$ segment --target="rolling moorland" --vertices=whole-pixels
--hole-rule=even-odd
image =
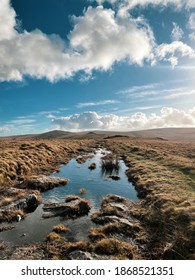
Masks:
[[[91,219],[98,226],[90,229],[88,241],[71,242],[66,240],[66,232],[69,230],[62,225],[57,224],[49,235],[45,237],[45,241],[38,244],[31,244],[7,250],[7,243],[0,239],[0,255],[5,259],[143,259],[195,259],[195,129],[182,129],[162,129],[134,132],[106,132],[100,131],[92,132],[74,133],[59,131],[48,132],[43,134],[7,137],[0,138],[0,231],[10,230],[19,219],[24,219],[32,209],[32,198],[36,197],[36,205],[40,204],[42,199],[41,193],[43,189],[38,185],[32,183],[42,176],[46,176],[58,171],[61,164],[66,164],[70,159],[79,157],[85,159],[85,154],[95,150],[99,147],[103,147],[112,152],[115,157],[119,157],[123,159],[127,167],[126,175],[137,191],[138,201],[133,203],[125,198],[111,194],[103,198],[100,210],[92,214]],[[70,206],[69,216],[85,215],[89,212],[90,206],[88,202],[81,198],[71,196],[65,203],[77,201]],[[27,198],[31,197],[31,203],[24,207],[20,202]],[[57,186],[51,182],[46,186],[44,190]],[[53,205],[45,205],[49,208]]]

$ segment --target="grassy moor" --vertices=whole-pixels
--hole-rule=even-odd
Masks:
[[[127,167],[126,175],[137,191],[138,200],[134,202],[111,193],[102,199],[100,210],[88,214],[96,226],[91,228],[88,233],[88,241],[80,240],[76,242],[72,242],[66,239],[66,235],[70,230],[62,223],[56,224],[50,234],[45,237],[45,241],[27,246],[18,246],[10,249],[4,240],[0,240],[0,253],[2,258],[11,259],[126,259],[195,259],[195,145],[193,141],[171,140],[166,140],[155,137],[148,138],[99,134],[84,134],[71,138],[57,138],[55,132],[55,138],[49,139],[42,139],[37,136],[24,137],[0,139],[0,231],[10,231],[30,213],[34,211],[42,202],[41,192],[60,185],[60,181],[54,182],[50,174],[59,171],[60,165],[65,164],[72,158],[77,158],[81,164],[93,156],[89,152],[95,152],[98,147],[103,147],[111,152],[110,156],[102,155],[102,169],[119,169],[118,159],[123,159]],[[59,215],[71,219],[86,215],[91,207],[88,201],[76,195],[66,196],[64,203],[46,203],[43,208],[50,212],[51,216]],[[81,187],[80,196],[87,194],[87,190]],[[93,162],[89,168],[92,172],[96,166]],[[117,180],[120,189],[120,176]],[[49,178],[49,184],[45,178]],[[44,185],[43,189],[40,181]]]

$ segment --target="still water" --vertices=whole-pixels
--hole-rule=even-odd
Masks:
[[[32,213],[28,214],[26,218],[18,223],[14,229],[0,233],[0,240],[8,243],[11,247],[14,246],[30,244],[43,241],[51,231],[54,225],[61,223],[68,227],[70,231],[65,236],[69,241],[86,240],[88,239],[88,232],[90,228],[97,226],[90,220],[90,214],[99,209],[103,197],[109,194],[114,194],[122,196],[134,201],[137,200],[137,194],[132,184],[128,182],[128,178],[125,174],[126,167],[123,161],[120,159],[120,168],[118,174],[121,180],[115,181],[104,174],[102,174],[101,163],[101,159],[106,150],[98,149],[92,158],[87,160],[84,164],[78,164],[75,159],[70,160],[68,164],[61,167],[60,172],[53,175],[55,176],[69,178],[69,184],[48,191],[42,194],[43,198],[43,203]],[[63,202],[67,195],[80,195],[88,200],[92,206],[92,208],[88,216],[86,216],[76,219],[65,220],[61,217],[57,217],[46,219],[42,218],[43,211],[42,209],[43,205],[46,201],[55,202]],[[90,164],[95,162],[97,166],[95,170],[91,170],[88,168]],[[83,188],[87,190],[86,194],[80,194],[80,189]]]

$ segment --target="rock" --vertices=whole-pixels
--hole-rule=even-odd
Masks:
[[[131,221],[127,220],[129,219],[119,217],[117,216],[107,216],[101,215],[103,216],[99,215],[101,216],[96,216],[92,217],[93,222],[100,224],[115,223],[121,224],[120,225],[124,228],[131,229],[135,229],[135,228],[139,229],[139,228],[136,224]]]
[[[38,200],[37,196],[34,194],[30,194],[32,195],[29,195],[26,199],[27,208],[28,212],[33,212],[37,207],[39,203]]]
[[[68,179],[59,177],[49,176],[43,176],[39,177],[35,177],[27,179],[20,183],[15,186],[16,187],[22,189],[36,189],[42,192],[52,189],[59,186],[65,185],[68,183]]]
[[[22,218],[21,215],[18,214],[16,217],[17,222],[20,222]]]
[[[109,203],[109,207],[110,206],[120,211],[121,211],[125,212],[129,210],[127,206],[128,205],[126,205],[122,203],[116,203],[112,202],[114,203]]]
[[[29,213],[35,211],[35,210],[39,204],[40,203],[38,197],[34,194],[29,194],[24,198],[17,200],[7,205],[0,208],[0,212],[3,217],[5,215],[2,213],[11,213],[17,210],[21,210],[25,212],[25,213]],[[22,218],[21,215],[17,214],[19,215],[13,216],[12,222],[13,221],[19,222]]]
[[[110,259],[110,256],[106,256],[102,255],[101,256],[94,253],[93,252],[91,253],[78,250],[74,250],[76,251],[71,252],[68,256],[70,260],[106,260]]]
[[[94,260],[94,258],[93,258],[91,253],[77,250],[72,252],[69,254],[70,261],[71,260]]]
[[[69,217],[76,218],[74,217],[79,217],[83,215],[87,215],[89,211],[91,208],[91,206],[87,200],[79,197],[73,197],[75,198],[67,202],[59,203],[48,203],[43,206],[43,211],[46,212],[48,212],[43,215],[44,218],[48,218],[54,216],[60,216],[68,218]]]
[[[87,168],[91,170],[97,169],[96,168],[96,163],[91,163],[91,165]]]
[[[92,221],[98,224],[105,225],[111,223],[116,223],[118,224],[121,231],[125,234],[125,231],[135,232],[139,232],[141,228],[139,221],[132,217],[131,212],[131,210],[130,210],[133,205],[133,203],[127,199],[124,198],[120,196],[114,195],[106,195],[108,196],[104,197],[102,202],[100,211],[94,212],[91,216]]]
[[[25,198],[19,200],[9,205],[8,208],[17,209],[21,209],[25,211],[26,212],[33,212],[37,207],[39,203],[37,196],[35,194],[31,194],[29,195]]]
[[[120,176],[116,175],[110,175],[109,178],[111,178],[111,179],[116,181],[119,180],[120,180]]]

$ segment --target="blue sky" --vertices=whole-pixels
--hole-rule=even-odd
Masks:
[[[113,130],[118,131],[147,129],[161,127],[195,127],[195,0],[111,0],[107,1],[79,0],[19,0],[0,0],[0,135],[39,133],[55,129],[75,131],[88,130]]]

